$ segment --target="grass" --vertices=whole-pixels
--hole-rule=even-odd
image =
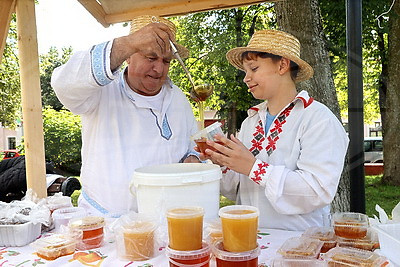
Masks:
[[[386,212],[390,217],[392,210],[400,200],[400,191],[398,186],[393,186],[385,185],[381,184],[382,175],[377,176],[366,176],[365,183],[366,212],[369,217],[373,217],[374,214],[378,216],[378,214],[375,209],[375,205],[377,204],[386,211]],[[232,205],[236,202],[230,200],[223,196],[220,196],[220,208],[228,205]],[[77,206],[77,200],[80,194],[80,190],[76,190],[71,196],[72,202],[74,206]]]
[[[375,209],[375,205],[377,204],[384,209],[387,214],[391,217],[391,212],[394,207],[399,203],[400,199],[400,190],[399,186],[382,185],[381,181],[382,175],[376,176],[366,176],[365,183],[366,212],[366,213],[370,218],[374,214],[378,216],[378,211],[377,213]]]

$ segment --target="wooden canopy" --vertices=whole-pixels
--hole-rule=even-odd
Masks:
[[[277,0],[270,0],[266,1],[258,0],[159,0],[155,1],[145,0],[83,0],[78,0],[104,27],[108,27],[110,24],[128,21],[134,17],[140,15],[156,15],[166,17],[182,15],[186,14],[218,9],[222,9],[248,5],[265,2],[274,2]]]

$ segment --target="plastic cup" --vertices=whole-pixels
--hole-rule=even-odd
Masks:
[[[226,251],[233,252],[241,252],[248,251],[256,249],[257,245],[257,240],[258,220],[259,212],[257,208],[252,206],[240,205],[233,205],[224,207],[219,210],[219,216],[221,217],[223,238],[223,244]]]
[[[193,250],[197,250],[202,248],[202,241],[203,223],[204,209],[201,207],[180,207],[178,208],[172,208],[167,211],[168,230],[169,242],[169,247],[174,250],[187,251]]]
[[[225,250],[225,245],[222,241],[218,241],[212,245],[212,251],[216,258],[216,266],[219,267],[258,267],[258,257],[260,254],[260,249],[258,245],[255,249],[247,251],[241,252],[230,252]]]
[[[169,247],[166,248],[166,254],[169,259],[169,263],[170,267],[209,267],[210,255],[211,250],[207,243],[203,242],[202,244],[202,248],[197,250],[187,251],[181,251],[172,249]]]
[[[87,217],[71,219],[68,225],[69,229],[74,233],[81,233],[81,240],[77,243],[77,248],[81,250],[85,250],[97,248],[101,246],[103,241],[104,235],[104,228],[105,222],[103,217],[91,216],[85,216]]]
[[[135,221],[130,224],[126,225],[122,228],[123,242],[123,248],[119,253],[121,257],[130,261],[135,261],[148,260],[154,256],[154,237],[157,226],[155,223],[148,221]]]
[[[204,154],[206,149],[210,149],[214,151],[216,150],[205,142],[208,140],[215,141],[220,144],[223,144],[220,142],[215,140],[214,137],[217,134],[223,134],[221,127],[222,124],[220,122],[216,122],[212,124],[193,135],[191,138],[196,144],[200,151],[200,152]]]

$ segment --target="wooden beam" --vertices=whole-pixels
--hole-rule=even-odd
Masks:
[[[232,8],[242,6],[266,2],[271,2],[273,1],[251,0],[210,0],[196,1],[187,0],[183,1],[176,1],[162,5],[158,4],[155,0],[153,5],[149,5],[146,7],[137,8],[130,10],[128,10],[122,13],[108,14],[105,15],[105,21],[110,24],[128,21],[132,19],[133,17],[141,15],[156,15],[166,17],[184,15],[190,13],[200,12],[212,10]]]
[[[105,19],[106,14],[102,6],[95,0],[78,0],[94,18],[96,18],[97,21],[105,27],[111,26],[110,25],[110,23],[107,23]]]
[[[14,12],[15,6],[15,0],[1,0],[0,3],[0,65],[1,63],[2,57],[6,42],[6,41],[8,34],[11,17],[12,13]]]
[[[23,122],[24,128],[24,138],[25,152],[27,188],[31,188],[35,192],[39,198],[43,198],[47,196],[46,176],[45,166],[44,145],[41,97],[38,52],[37,34],[35,12],[35,0],[17,0],[16,6],[17,24],[18,44],[20,68]]]

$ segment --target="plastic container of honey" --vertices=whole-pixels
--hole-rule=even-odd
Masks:
[[[321,253],[324,253],[328,251],[332,248],[336,247],[337,242],[337,238],[332,227],[310,227],[304,232],[302,236],[320,240],[320,241],[324,242],[324,243],[321,249]]]
[[[376,249],[380,247],[379,241],[377,236],[374,234],[372,232],[369,228],[368,232],[366,237],[359,239],[348,239],[340,237],[337,238],[337,242],[339,247],[351,247],[370,251],[374,251]]]
[[[198,147],[200,151],[200,152],[204,154],[206,149],[210,149],[215,151],[215,149],[207,144],[206,141],[209,140],[216,141],[213,137],[217,134],[223,134],[221,127],[222,124],[220,122],[216,122],[212,124],[193,135],[191,138],[195,142]],[[217,143],[221,144],[223,143],[219,142]]]
[[[259,213],[258,208],[252,206],[240,205],[232,205],[230,206],[225,206],[219,210],[219,215],[221,219],[222,226],[223,242],[225,250],[232,252],[241,252],[248,251],[256,249],[257,245],[257,241],[258,219]]]
[[[153,257],[155,248],[156,238],[155,234],[157,227],[156,223],[150,220],[137,219],[139,220],[132,221],[123,225],[116,231],[116,235],[117,253],[119,258],[125,260],[134,261],[138,261],[147,260]]]
[[[204,209],[201,207],[181,207],[173,208],[168,210],[166,215],[167,217],[168,227],[169,247],[174,250],[184,251],[188,251],[197,250],[202,248],[203,219],[204,213]]]
[[[285,258],[318,258],[322,247],[324,243],[320,240],[302,236],[300,237],[293,237],[286,240],[278,250],[277,252]]]
[[[385,257],[373,252],[359,249],[351,248],[336,247],[321,256],[321,258],[328,262],[328,266],[346,266],[350,267],[355,266],[362,266],[381,267],[388,266],[389,263]]]
[[[247,251],[241,252],[231,252],[227,251],[224,247],[224,243],[222,241],[218,241],[213,244],[212,249],[214,255],[216,259],[216,266],[219,267],[258,267],[258,257],[260,254],[260,249],[258,245],[255,249]]]
[[[65,235],[57,234],[41,238],[32,243],[31,246],[36,249],[36,253],[39,257],[49,261],[54,260],[62,256],[73,254],[75,251],[76,244],[77,242],[70,237]]]
[[[303,258],[286,258],[278,257],[273,259],[270,266],[273,267],[326,267],[328,266],[327,262],[319,259],[309,258],[311,259]]]
[[[211,250],[207,243],[203,242],[201,249],[189,251],[185,251],[175,250],[168,247],[166,249],[166,254],[169,259],[169,263],[170,267],[209,267],[210,258]]]
[[[91,216],[87,216],[82,218],[75,218],[70,220],[68,226],[71,232],[76,235],[80,236],[77,246],[78,249],[83,250],[87,250],[97,248],[101,246],[104,238],[104,229],[105,221],[103,217]]]
[[[357,239],[364,238],[367,234],[368,227],[369,225],[368,216],[364,214],[360,213],[348,212],[339,212],[332,215],[332,224],[334,228],[335,234],[339,237],[350,239]]]

